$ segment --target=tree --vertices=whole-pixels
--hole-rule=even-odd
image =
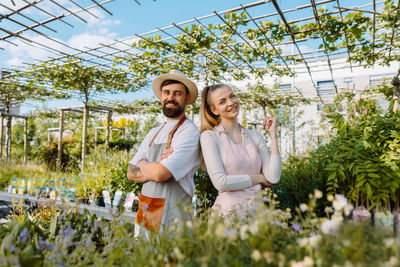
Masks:
[[[82,144],[81,167],[83,170],[84,166],[86,153],[87,125],[88,115],[90,107],[89,103],[93,95],[107,92],[112,93],[125,92],[134,91],[143,86],[143,82],[130,78],[129,73],[121,69],[110,69],[100,68],[96,66],[86,66],[78,59],[74,58],[70,58],[62,64],[51,62],[46,62],[39,66],[35,66],[32,72],[27,73],[28,77],[34,80],[37,84],[48,85],[58,92],[67,93],[77,93],[84,104],[83,113]]]
[[[49,90],[41,86],[37,86],[29,82],[24,81],[19,78],[21,78],[18,72],[11,75],[11,73],[2,72],[2,78],[0,82],[0,102],[3,106],[4,110],[4,113],[7,117],[6,135],[5,146],[5,156],[6,160],[10,160],[11,156],[11,130],[12,116],[9,116],[11,112],[11,108],[16,105],[20,104],[29,99],[40,100],[44,99],[52,94]],[[1,115],[0,122],[0,157],[2,156],[3,142],[3,115]]]

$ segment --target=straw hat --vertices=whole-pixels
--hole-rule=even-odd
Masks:
[[[152,88],[154,93],[157,97],[157,98],[161,100],[161,86],[164,81],[169,80],[175,80],[180,82],[184,84],[188,89],[190,97],[188,105],[189,104],[191,104],[195,102],[198,95],[198,89],[195,83],[190,80],[181,72],[177,70],[173,69],[168,73],[157,77],[153,80],[152,84]]]

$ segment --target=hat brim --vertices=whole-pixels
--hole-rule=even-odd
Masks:
[[[154,93],[157,97],[157,98],[161,100],[161,86],[164,81],[169,80],[175,80],[180,82],[184,84],[188,89],[190,97],[188,104],[194,104],[198,96],[198,89],[195,83],[188,79],[176,74],[170,73],[156,77],[153,81],[152,84],[152,88]]]

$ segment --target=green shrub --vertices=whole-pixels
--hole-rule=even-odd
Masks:
[[[142,183],[137,183],[133,181],[128,180],[127,178],[127,174],[129,159],[121,159],[121,161],[117,162],[116,166],[112,167],[110,170],[110,177],[111,195],[113,196],[117,190],[120,190],[126,193],[129,192],[133,192],[137,195],[138,195],[141,189],[142,185]]]
[[[326,182],[328,173],[325,169],[328,159],[327,155],[329,154],[329,146],[323,146],[314,151],[310,156],[306,157],[296,156],[298,157],[291,156],[286,162],[282,164],[282,172],[280,182],[271,187],[272,192],[277,193],[280,208],[283,209],[289,208],[293,211],[295,207],[299,206],[302,203],[307,203],[309,200],[309,196],[313,194],[316,189],[320,190],[326,196]],[[317,216],[324,216],[325,212],[324,209],[327,203],[326,198],[318,199],[318,205],[316,209]]]
[[[218,192],[213,185],[207,172],[199,168],[195,174],[194,176],[194,180],[196,188],[195,193],[198,197],[199,201],[198,202],[198,208],[200,212],[204,212],[205,211],[213,205],[218,194]]]
[[[130,151],[137,143],[137,141],[136,140],[118,139],[118,140],[109,142],[109,147],[110,149],[121,150]],[[105,144],[105,141],[100,140],[96,142],[98,143],[96,144]]]

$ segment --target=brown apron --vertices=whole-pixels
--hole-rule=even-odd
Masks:
[[[135,226],[135,237],[141,236],[149,239],[150,232],[157,234],[170,227],[176,219],[180,220],[183,214],[183,206],[191,203],[191,198],[182,188],[179,183],[173,177],[164,182],[159,183],[151,181],[144,183],[139,198],[139,204]],[[165,125],[165,123],[153,137],[149,145],[147,156],[147,160],[150,162],[159,162],[163,153],[170,148],[172,138],[177,129],[181,126],[186,119],[184,116],[170,132],[166,143],[153,144],[154,140]]]

